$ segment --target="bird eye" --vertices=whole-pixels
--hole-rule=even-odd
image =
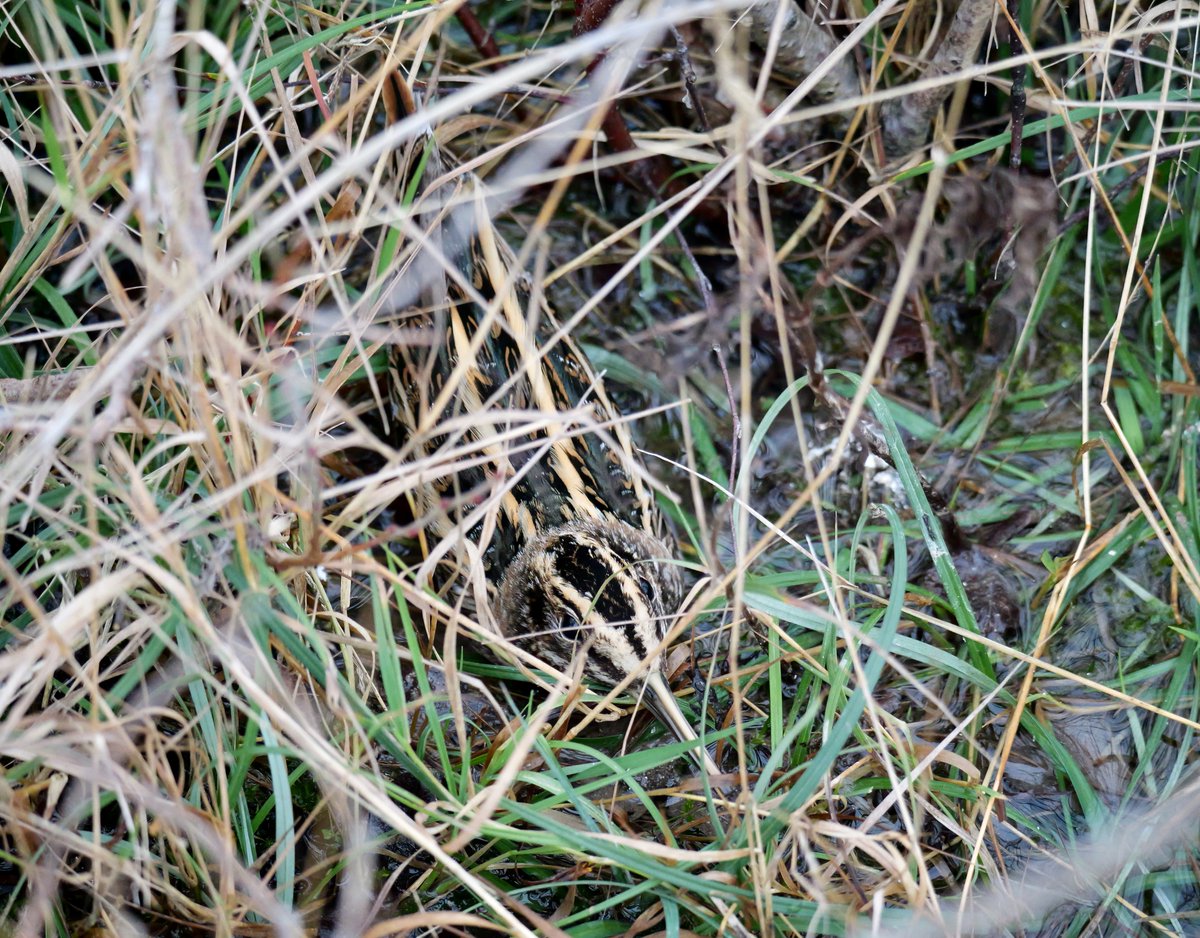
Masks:
[[[653,599],[657,599],[657,588],[653,579],[645,574],[639,574],[637,578],[637,582],[640,592],[649,598]]]
[[[578,641],[581,636],[582,629],[578,618],[575,613],[569,610],[564,610],[559,617],[557,623],[559,631],[564,633],[564,637],[573,642]]]

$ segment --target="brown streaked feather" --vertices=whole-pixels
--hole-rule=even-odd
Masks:
[[[696,739],[661,675],[662,646],[682,598],[682,581],[665,524],[642,477],[632,441],[598,378],[575,343],[560,330],[548,305],[524,285],[514,257],[488,217],[481,182],[466,173],[452,187],[431,137],[418,207],[426,264],[431,253],[442,267],[421,290],[425,306],[405,319],[403,333],[421,332],[428,342],[394,344],[391,362],[394,416],[405,438],[396,441],[404,453],[445,460],[446,473],[418,491],[418,512],[438,538],[465,537],[477,542],[491,529],[490,542],[480,545],[494,593],[492,605],[502,634],[551,665],[566,671],[578,663],[587,677],[612,686],[644,675],[659,710],[682,739]],[[406,271],[422,272],[422,251],[411,253]],[[478,508],[486,501],[496,522],[490,529]],[[705,749],[697,753],[706,771],[718,771]],[[607,436],[590,430],[606,425]],[[403,93],[391,97],[405,107]]]

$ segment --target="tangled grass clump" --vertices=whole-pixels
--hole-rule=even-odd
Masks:
[[[0,89],[0,524],[0,933],[563,934],[582,936],[1032,930],[1187,932],[1196,918],[1194,762],[1200,549],[1196,296],[1198,228],[1191,21],[1085,1],[1059,23],[1042,3],[1024,3],[996,33],[1009,51],[943,69],[948,34],[920,4],[839,2],[827,21],[794,2],[581,3],[573,15],[551,4],[410,2],[384,5],[18,4],[2,13]],[[423,192],[471,173],[532,294],[549,298],[621,402],[681,541],[694,590],[684,608],[675,687],[727,774],[709,780],[628,699],[537,668],[495,633],[480,554],[465,537],[434,537],[422,489],[546,428],[603,435],[587,413],[505,413],[503,433],[471,443],[468,412],[436,427],[437,446],[415,447],[390,428],[388,346],[427,341],[402,321],[432,279],[463,276],[420,227]],[[880,114],[922,78],[937,117],[934,144],[899,143]],[[387,74],[408,74],[423,95],[418,115],[388,115]],[[431,133],[457,163],[415,183]],[[996,167],[1015,139],[1020,174]]]

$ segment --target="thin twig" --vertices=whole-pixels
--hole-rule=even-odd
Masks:
[[[723,346],[719,343],[714,343],[712,349],[716,356],[722,375],[728,399],[732,421],[732,441],[729,476],[732,489],[738,469],[738,459],[742,430],[736,398],[733,388],[723,352]]]
[[[683,252],[695,273],[697,285],[700,292],[707,313],[711,321],[715,321],[719,316],[719,310],[717,306],[710,281],[698,263],[682,230],[677,230],[675,234]]]
[[[1012,72],[1010,95],[1011,122],[1010,153],[1010,167],[1017,172],[1020,168],[1024,126],[1026,111],[1026,96],[1024,88],[1025,66],[1022,62],[1014,66]],[[1020,0],[1009,0],[1008,7],[1009,27],[1012,33],[1014,46],[1020,43],[1019,27],[1017,22]]]
[[[676,43],[674,55],[679,66],[681,78],[685,87],[685,104],[695,112],[702,130],[709,136],[714,147],[723,158],[728,155],[724,146],[714,134],[705,109],[702,98],[698,91],[696,72],[691,62],[688,46],[684,38],[676,26],[671,25],[670,32]]]

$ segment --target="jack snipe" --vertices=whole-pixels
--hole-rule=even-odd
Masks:
[[[409,442],[427,453],[465,442],[479,459],[426,487],[417,506],[435,535],[478,541],[491,530],[482,554],[492,585],[492,609],[504,636],[545,662],[568,672],[581,660],[584,677],[611,687],[631,675],[643,676],[652,709],[683,741],[697,740],[662,674],[662,655],[656,653],[682,601],[682,580],[674,558],[674,544],[637,467],[634,447],[595,373],[569,337],[559,334],[550,310],[521,284],[515,262],[487,216],[479,181],[470,173],[447,173],[431,134],[417,160],[428,183],[419,199],[422,251],[415,251],[407,276],[436,282],[422,285],[423,310],[404,319],[405,332],[419,339],[393,345],[393,415]],[[390,120],[415,112],[411,92],[397,75],[384,87]],[[606,434],[566,435],[562,415],[570,411],[608,429]],[[446,269],[421,271],[420,254],[440,255]],[[509,431],[532,412],[544,418],[535,430]],[[697,758],[709,773],[719,773],[708,751],[698,746]],[[498,501],[493,530],[483,519],[492,498]]]

